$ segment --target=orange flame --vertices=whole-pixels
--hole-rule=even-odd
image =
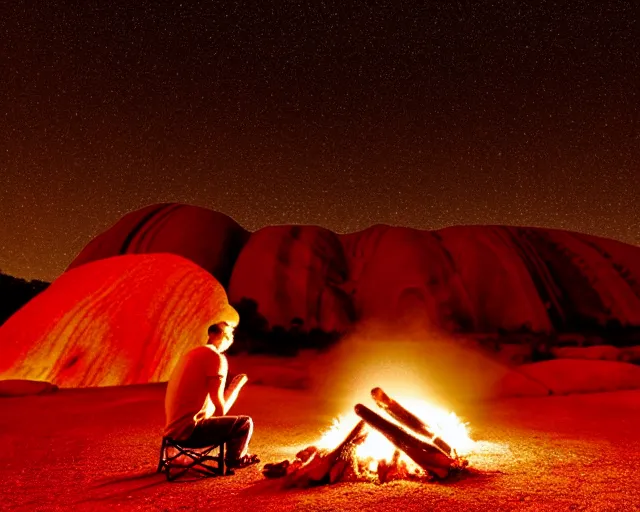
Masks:
[[[456,454],[462,456],[474,451],[475,443],[470,437],[468,424],[464,422],[454,414],[420,399],[403,397],[397,400],[405,407],[429,425],[436,436],[439,437],[455,450]],[[356,456],[362,460],[370,460],[369,471],[376,471],[379,462],[384,460],[390,463],[396,448],[389,440],[376,430],[370,428],[366,440],[356,448]],[[321,449],[332,449],[341,443],[360,419],[354,411],[336,417],[332,425],[322,436],[315,446]],[[403,452],[400,459],[405,461],[410,469],[418,467]],[[390,421],[397,422],[383,413]],[[421,436],[412,432],[417,438]]]

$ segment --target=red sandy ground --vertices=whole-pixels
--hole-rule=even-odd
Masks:
[[[623,511],[640,510],[640,431],[640,391],[525,399],[514,399],[464,406],[455,411],[471,423],[474,438],[492,443],[486,451],[470,460],[482,473],[445,484],[398,482],[381,485],[369,483],[346,483],[305,490],[278,490],[278,480],[264,480],[258,466],[247,468],[230,477],[169,483],[160,475],[155,474],[163,416],[163,384],[122,388],[63,390],[54,395],[2,399],[0,422],[0,478],[2,482],[0,509],[5,510],[337,510],[379,510],[383,511],[434,510],[610,510]],[[337,412],[329,400],[319,400],[309,392],[248,385],[234,408],[234,413],[252,413],[257,427],[251,449],[260,455],[263,463],[282,460],[315,440]]]

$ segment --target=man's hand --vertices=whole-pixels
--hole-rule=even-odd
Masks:
[[[226,415],[235,402],[243,386],[248,382],[248,378],[246,374],[240,374],[236,375],[230,383],[225,393],[224,398],[224,414]]]

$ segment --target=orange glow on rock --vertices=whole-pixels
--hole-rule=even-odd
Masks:
[[[207,325],[220,321],[237,324],[239,315],[228,303],[225,291],[218,281],[199,266],[184,258],[169,254],[118,256],[85,264],[62,275],[45,291],[34,298],[0,327],[0,345],[2,352],[0,363],[0,378],[42,380],[66,387],[107,386],[166,381],[181,355],[186,351],[205,342]]]

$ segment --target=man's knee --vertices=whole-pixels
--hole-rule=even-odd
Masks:
[[[239,420],[241,425],[242,430],[252,430],[253,428],[253,421],[251,417],[249,416],[239,416]]]
[[[232,430],[232,434],[234,437],[237,436],[244,437],[252,434],[253,429],[253,422],[251,417],[247,416],[236,416]]]

